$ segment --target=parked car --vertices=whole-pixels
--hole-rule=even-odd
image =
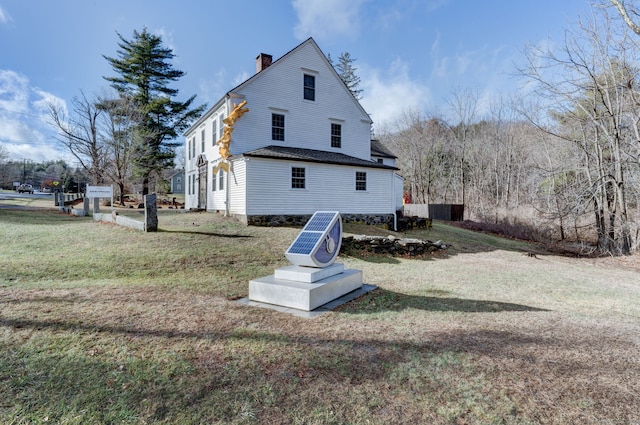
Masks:
[[[34,189],[32,185],[30,184],[23,184],[19,186],[18,191],[20,193],[28,193],[32,194],[34,193]]]

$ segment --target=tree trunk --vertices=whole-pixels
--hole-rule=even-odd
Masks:
[[[142,183],[143,183],[142,194],[143,196],[149,194],[149,177],[148,175],[144,175]]]

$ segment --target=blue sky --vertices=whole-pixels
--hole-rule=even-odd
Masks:
[[[70,107],[71,100],[83,91],[88,96],[108,86],[102,77],[115,75],[102,55],[116,56],[119,33],[129,40],[134,30],[146,29],[162,36],[165,45],[175,51],[174,67],[187,73],[176,85],[182,100],[195,93],[199,102],[211,105],[226,92],[255,72],[255,57],[262,52],[278,58],[309,37],[313,37],[325,53],[335,58],[347,50],[354,58],[363,91],[362,104],[379,127],[392,122],[401,112],[410,109],[426,112],[439,110],[455,90],[473,89],[486,99],[515,91],[514,64],[522,61],[524,45],[560,41],[566,29],[589,11],[589,0],[253,0],[211,1],[127,0],[0,0],[0,142],[10,153],[11,159],[41,161],[55,159],[74,160],[54,141],[54,134],[47,124],[46,102],[60,102]]]

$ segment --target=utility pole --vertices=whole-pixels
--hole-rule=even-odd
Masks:
[[[27,159],[23,158],[23,177],[22,182],[23,184],[26,183],[26,160]]]

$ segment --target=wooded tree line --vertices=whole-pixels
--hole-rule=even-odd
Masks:
[[[79,187],[83,187],[90,182],[88,176],[84,174],[82,169],[71,167],[63,160],[47,161],[37,163],[26,159],[17,161],[9,159],[9,154],[3,155],[3,149],[0,148],[0,189],[15,189],[14,184],[25,183],[31,184],[37,189],[49,189],[53,191],[57,189],[68,192],[77,192]]]
[[[453,94],[442,114],[408,111],[396,125],[381,132],[380,139],[397,154],[407,189],[413,203],[465,203],[466,217],[486,221],[518,220],[549,231],[549,236],[564,239],[592,240],[600,253],[627,254],[639,249],[640,153],[640,28],[636,34],[609,2],[604,1],[592,8],[593,15],[584,19],[567,31],[564,42],[557,48],[528,46],[524,63],[517,71],[525,84],[526,97],[497,101],[492,105],[483,104],[478,94],[470,90],[460,90]],[[612,1],[624,11],[630,9],[633,4]],[[529,218],[521,214],[525,206],[537,213]]]

